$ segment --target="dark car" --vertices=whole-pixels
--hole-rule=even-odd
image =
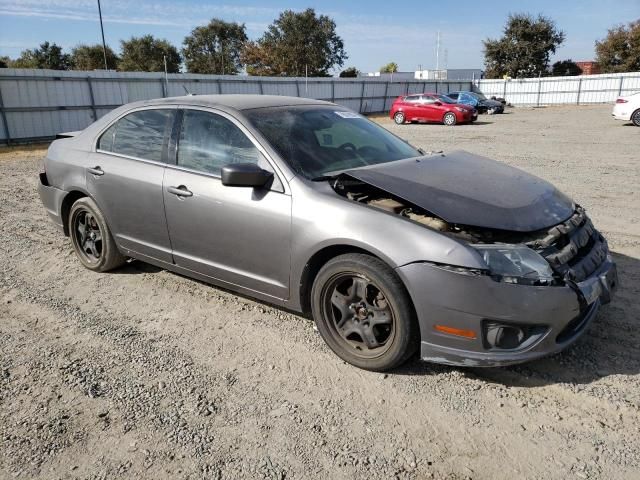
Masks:
[[[504,365],[526,361],[559,351],[578,340],[617,285],[616,269],[603,236],[597,231],[583,209],[549,183],[508,165],[462,151],[427,155],[375,123],[342,106],[317,100],[264,95],[203,95],[144,101],[117,107],[81,132],[71,132],[50,145],[39,180],[39,191],[48,215],[70,239],[81,264],[97,273],[112,270],[132,258],[312,316],[329,347],[348,363],[372,370],[384,370],[398,366],[419,350],[421,358],[434,362],[470,366]]]
[[[496,113],[504,113],[504,104],[500,101],[486,98],[482,93],[466,91],[461,91],[457,92],[450,92],[445,95],[458,104],[472,106],[480,113],[487,113],[491,114]]]
[[[446,97],[435,93],[424,93],[397,97],[390,110],[390,116],[398,125],[407,122],[440,123],[451,126],[460,123],[468,123],[477,120],[477,112],[473,107],[466,105],[461,105]]]

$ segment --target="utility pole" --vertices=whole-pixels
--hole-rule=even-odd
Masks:
[[[437,33],[436,52],[436,72],[440,72],[439,71],[440,69],[439,67],[439,63],[440,43],[440,32],[438,29]],[[436,75],[440,75],[437,73],[436,73]]]
[[[108,70],[108,68],[106,50],[106,46],[104,32],[101,10],[100,0],[97,0],[98,5],[99,15],[100,25],[102,38],[103,54],[104,62],[105,66],[105,70]]]

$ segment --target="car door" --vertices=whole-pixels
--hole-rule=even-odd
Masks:
[[[419,96],[417,95],[412,95],[404,97],[403,106],[406,120],[416,120],[419,116],[418,108]]]
[[[467,93],[462,93],[459,98],[458,103],[460,103],[474,107],[476,107],[477,103],[478,103],[476,98],[471,95]]]
[[[181,113],[176,137],[175,164],[167,167],[164,180],[164,198],[166,215],[175,263],[179,266],[221,281],[278,298],[288,298],[290,255],[291,198],[266,157],[264,151],[246,129],[230,116],[222,112],[185,108]],[[232,187],[222,185],[220,177],[221,169],[226,164],[250,162],[274,172],[274,183],[269,187],[262,188]]]
[[[165,216],[162,187],[167,151],[167,143],[177,108],[144,108],[127,114],[115,121],[99,136],[95,151],[90,153],[86,179],[89,192],[103,213],[115,240],[122,249],[168,262],[172,261],[171,249]]]
[[[436,100],[434,97],[427,95],[422,95],[420,102],[420,114],[421,120],[429,122],[440,121],[440,108],[436,104]]]

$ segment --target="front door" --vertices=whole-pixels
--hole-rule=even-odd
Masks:
[[[168,262],[172,261],[171,250],[164,210],[162,188],[165,166],[167,140],[177,109],[163,108],[139,110],[126,115],[115,122],[101,135],[95,152],[89,154],[89,167],[86,172],[88,190],[104,214],[117,243],[123,249]]]
[[[220,179],[221,168],[226,164],[256,162],[263,168],[273,171],[271,166],[244,130],[231,117],[205,110],[185,109],[179,131],[175,166],[167,166],[164,181],[164,196],[166,216],[176,265],[240,287],[278,298],[288,298],[290,258],[291,198],[285,191],[277,176],[271,187],[262,189],[223,186]]]

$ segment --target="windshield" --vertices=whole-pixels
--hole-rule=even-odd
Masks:
[[[314,179],[332,172],[388,162],[420,156],[420,152],[416,149],[378,125],[355,113],[335,106],[312,106],[304,105],[247,110],[243,112],[251,124],[261,133],[284,160],[298,173],[309,179]]]

